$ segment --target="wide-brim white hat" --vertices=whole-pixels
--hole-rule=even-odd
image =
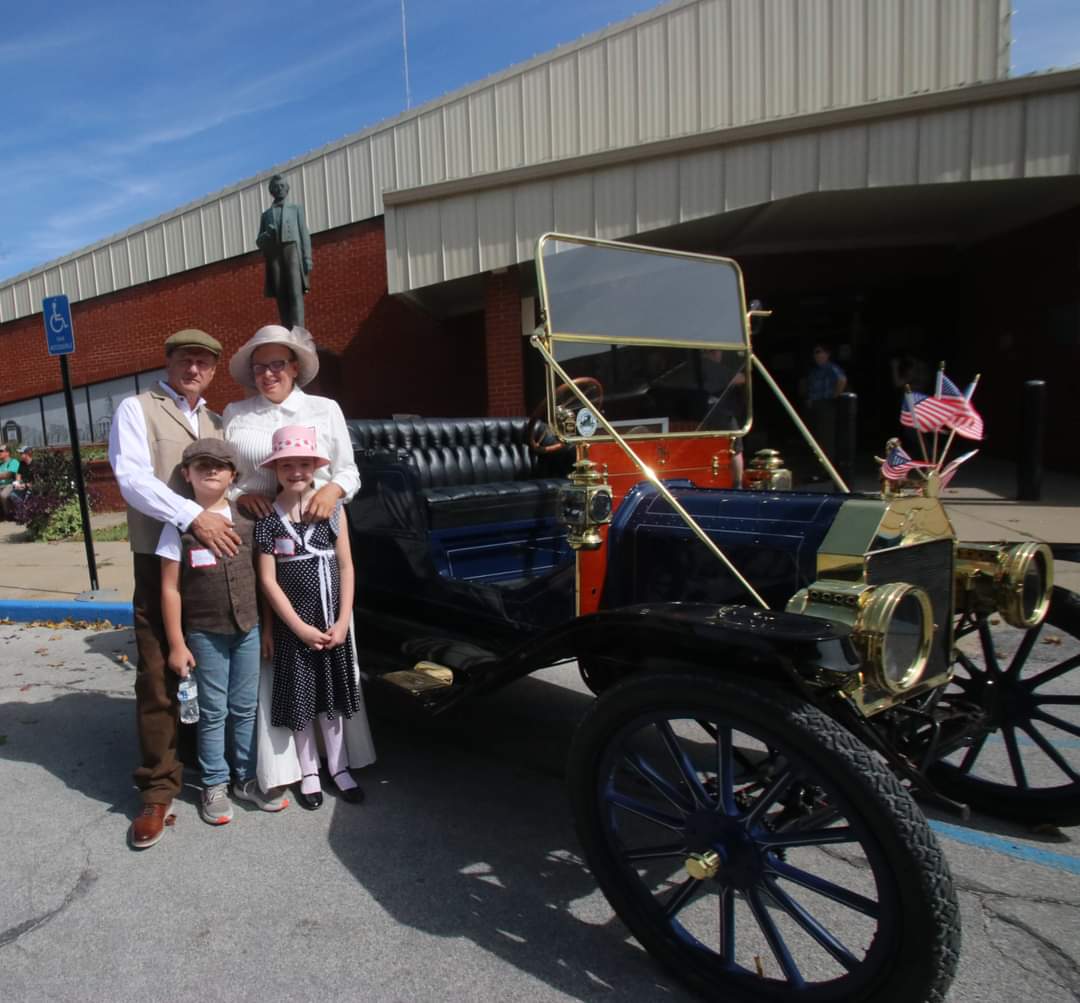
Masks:
[[[301,388],[311,382],[317,375],[319,368],[319,360],[313,339],[309,331],[301,327],[295,327],[290,330],[280,325],[268,325],[259,329],[252,338],[237,350],[229,361],[229,372],[239,384],[248,387],[255,387],[255,381],[251,369],[251,357],[257,349],[266,345],[277,344],[287,347],[295,354],[299,370],[296,382]]]

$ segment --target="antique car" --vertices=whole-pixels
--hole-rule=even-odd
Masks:
[[[350,421],[363,487],[348,508],[357,570],[357,633],[370,690],[410,714],[439,718],[541,668],[574,660],[597,699],[576,732],[567,763],[571,803],[588,864],[615,911],[649,952],[703,997],[730,1000],[942,1000],[955,971],[960,943],[959,910],[947,863],[916,799],[963,815],[969,805],[1013,819],[1071,825],[1080,821],[1076,699],[1065,687],[1067,671],[1079,665],[1080,599],[1053,585],[1053,556],[1044,544],[959,544],[931,479],[873,494],[852,494],[818,449],[837,491],[795,491],[777,454],[765,451],[734,484],[739,440],[751,429],[753,387],[779,389],[750,348],[751,321],[739,268],[732,260],[547,234],[536,254],[542,315],[530,344],[546,362],[546,397],[532,417]],[[1044,621],[1068,643],[1035,649]]]

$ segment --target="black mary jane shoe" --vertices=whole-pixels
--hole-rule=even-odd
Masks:
[[[302,808],[312,811],[316,810],[322,806],[323,802],[323,794],[321,790],[315,792],[310,794],[303,792],[301,788],[297,788],[296,793],[298,802]],[[318,776],[318,774],[306,774],[305,776]]]
[[[354,804],[358,804],[363,801],[365,796],[363,790],[358,786],[343,790],[337,784],[337,777],[343,774],[351,776],[347,769],[334,774],[332,778],[340,798],[348,803]]]

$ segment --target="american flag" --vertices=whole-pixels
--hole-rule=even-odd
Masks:
[[[922,430],[930,430],[918,406],[924,401],[928,399],[926,395],[915,392],[905,393],[902,403],[900,415],[900,423],[907,427],[913,427]]]
[[[924,465],[912,459],[901,446],[895,445],[889,451],[881,469],[884,477],[890,480],[903,480],[906,476],[908,471]]]
[[[981,417],[971,404],[970,399],[975,387],[974,382],[970,384],[967,392],[963,392],[940,370],[937,398],[950,409],[950,416],[944,427],[952,428],[962,437],[974,440],[981,440],[983,436],[983,422]]]
[[[900,423],[905,426],[915,428],[923,432],[934,432],[946,427],[946,423],[953,413],[950,407],[938,399],[918,392],[908,391],[904,394],[900,415]]]
[[[959,466],[974,456],[979,450],[972,450],[954,459],[940,470],[940,484],[941,490],[945,488],[951,480]]]
[[[958,435],[968,439],[981,440],[983,436],[983,423],[981,417],[970,403],[970,396],[975,384],[970,385],[967,393],[962,393],[958,387],[939,369],[935,394],[930,396],[915,392],[905,394],[900,413],[900,424],[909,427],[913,427],[925,432],[938,432],[944,429],[954,429]]]

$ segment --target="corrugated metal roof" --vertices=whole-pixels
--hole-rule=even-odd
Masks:
[[[304,205],[312,233],[382,214],[384,193],[522,168],[800,113],[804,114],[999,78],[1007,72],[1009,0],[815,0],[676,0],[539,57],[92,246],[5,282],[0,289],[0,323],[40,309],[32,283],[52,274],[50,293],[64,292],[77,301],[252,251],[259,214],[270,203],[265,181],[277,170],[289,178],[290,198]],[[437,271],[426,251],[408,270],[426,278]],[[657,212],[655,191],[639,209],[649,219]],[[451,257],[458,262],[477,257],[457,243]],[[618,230],[613,205],[596,218]],[[436,212],[427,223],[415,222],[416,232],[432,233]],[[527,199],[522,211],[536,217],[542,209]],[[642,182],[654,188],[649,168]],[[410,278],[392,287],[410,288]]]
[[[541,168],[527,169],[485,180],[494,188],[479,191],[482,180],[449,183],[429,190],[397,193],[388,200],[386,217],[392,293],[532,260],[538,235],[551,230],[615,239],[806,193],[1080,174],[1080,71],[1068,71],[965,90],[810,116],[696,137],[697,149],[687,141],[669,141],[638,148],[635,155],[602,154]],[[454,199],[454,218],[464,229],[440,228],[436,208],[443,198]],[[466,234],[475,234],[475,253],[465,253]]]

